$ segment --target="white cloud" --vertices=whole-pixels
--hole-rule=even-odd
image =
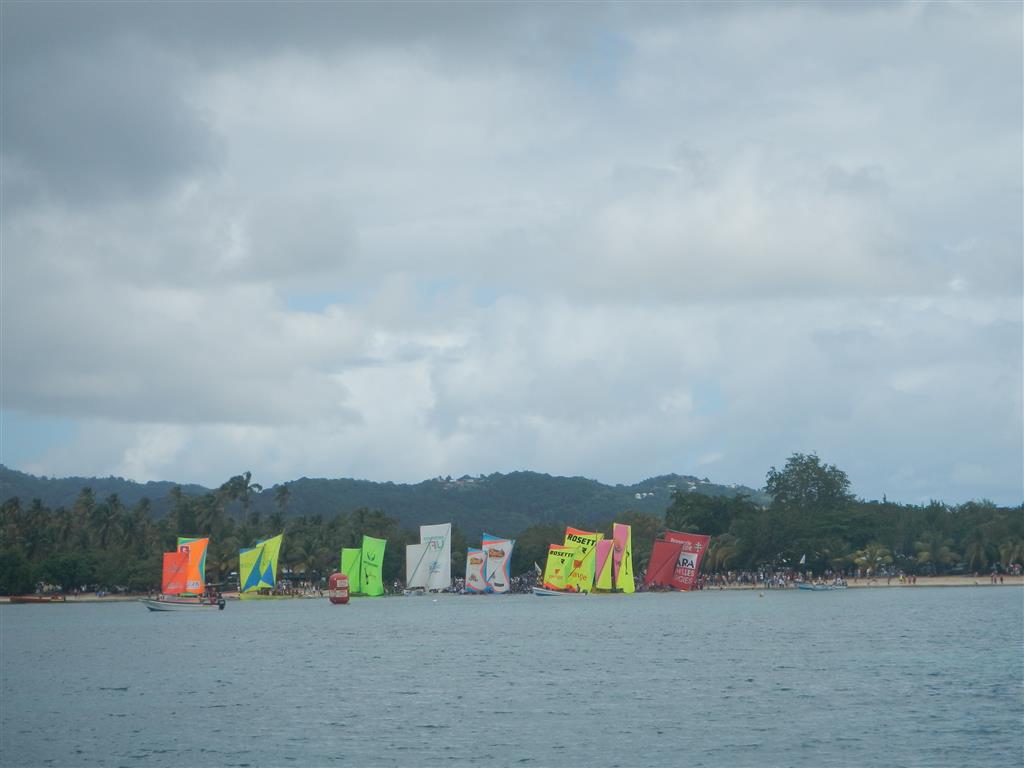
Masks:
[[[82,22],[91,32],[55,53],[27,44],[33,27],[18,15],[22,36],[7,47],[32,67],[4,67],[5,111],[20,120],[4,142],[3,290],[3,408],[81,421],[80,435],[21,465],[48,474],[114,473],[216,484],[246,468],[267,484],[307,474],[398,480],[526,468],[622,481],[713,464],[716,479],[761,485],[766,468],[809,449],[850,472],[856,492],[874,497],[1021,498],[1021,74],[1018,6],[908,6],[691,9],[617,6],[592,10],[490,7],[394,29],[370,11],[320,8],[322,25],[265,7],[248,26],[227,25],[221,47],[211,43],[231,11],[206,10],[203,25],[164,9]],[[59,88],[33,104],[32,75],[75,69],[82,81],[121,65],[129,105],[109,97],[87,104],[82,136],[65,150],[115,152],[125,129],[178,110],[180,135],[145,129],[166,162],[69,166],[41,162],[49,124],[77,104]],[[330,35],[344,10],[346,34]]]

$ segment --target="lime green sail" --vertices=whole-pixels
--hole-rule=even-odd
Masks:
[[[349,583],[349,589],[351,594],[362,594],[362,581],[361,577],[362,571],[362,548],[343,548],[341,551],[340,572],[348,577]]]
[[[572,563],[572,567],[566,581],[566,587],[575,591],[590,592],[593,588],[596,560],[596,544],[604,538],[602,533],[592,532],[566,527],[564,546],[575,547],[577,551]]]
[[[380,539],[364,535],[362,541],[362,569],[361,577],[363,594],[370,596],[380,596],[384,594],[382,579],[382,568],[385,549],[387,543],[385,539]]]
[[[239,575],[240,591],[244,593],[257,591],[261,589],[273,589],[276,585],[276,578],[283,533],[266,540],[258,541],[254,547],[241,550],[239,554]]]
[[[573,561],[578,553],[578,548],[574,546],[566,546],[551,544],[549,548],[545,568],[542,579],[544,587],[557,590],[564,590],[568,587],[567,579],[572,568]]]

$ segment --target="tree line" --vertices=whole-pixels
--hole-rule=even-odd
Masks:
[[[0,594],[30,592],[39,581],[69,590],[82,587],[138,592],[159,588],[163,552],[174,550],[178,535],[208,535],[207,580],[224,585],[238,568],[239,549],[284,531],[279,574],[318,581],[338,568],[341,547],[358,547],[364,534],[388,540],[382,574],[387,585],[404,578],[406,544],[418,542],[418,534],[381,510],[362,507],[333,515],[288,516],[289,492],[287,484],[273,488],[274,511],[267,514],[252,505],[264,492],[247,471],[202,495],[188,495],[178,486],[170,491],[170,514],[156,519],[146,497],[128,507],[113,493],[99,500],[88,486],[81,489],[73,504],[50,509],[37,499],[26,505],[14,496],[0,504]],[[921,506],[858,500],[852,494],[845,473],[814,455],[793,454],[782,469],[770,468],[764,486],[772,501],[764,506],[747,497],[710,496],[677,490],[663,516],[628,510],[613,519],[632,525],[635,570],[645,569],[654,538],[666,528],[712,535],[703,569],[710,572],[794,567],[803,559],[801,568],[817,571],[894,567],[917,574],[984,571],[1024,561],[1024,506],[1006,508],[984,501],[951,506],[936,502]],[[562,542],[565,526],[575,520],[537,522],[517,531],[492,531],[517,538],[511,565],[515,575],[543,565],[549,544]],[[452,538],[452,574],[463,573],[468,539],[456,525]],[[596,528],[610,537],[612,518]]]

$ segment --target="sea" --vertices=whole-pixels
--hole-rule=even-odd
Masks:
[[[674,768],[800,766],[1020,766],[1024,761],[1024,592],[1020,587],[940,588],[919,586],[820,592],[784,590],[556,597],[436,595],[355,599],[348,605],[332,605],[326,600],[230,601],[225,611],[153,613],[137,602],[0,606],[0,764],[6,766],[477,766],[670,766]]]

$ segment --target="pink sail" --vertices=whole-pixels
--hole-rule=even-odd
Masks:
[[[614,522],[612,540],[614,544],[613,565],[613,577],[614,583],[619,584],[619,573],[622,557],[624,552],[628,546],[631,526]]]
[[[608,561],[614,550],[614,540],[599,540],[596,545],[595,578],[595,588],[600,589],[612,589],[614,582],[611,572],[605,573],[605,569],[609,565]]]

